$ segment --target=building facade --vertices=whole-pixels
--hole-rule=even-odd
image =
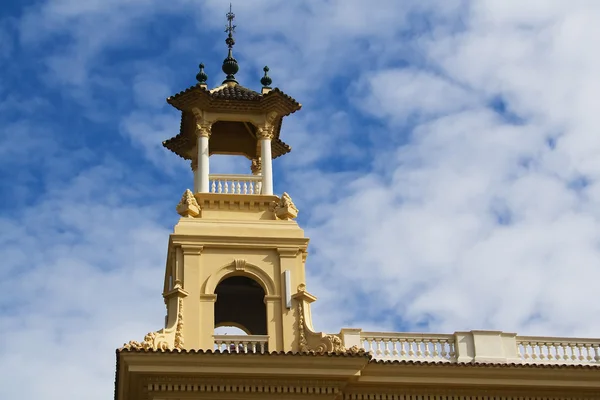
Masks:
[[[163,291],[167,312],[165,328],[147,334],[142,341],[131,341],[117,351],[116,400],[237,399],[346,399],[350,400],[443,399],[600,399],[600,339],[529,337],[499,331],[478,331],[432,334],[364,332],[360,329],[343,329],[335,335],[316,331],[311,322],[311,304],[317,299],[307,291],[305,269],[309,240],[296,222],[298,210],[289,194],[274,195],[272,161],[292,150],[281,138],[283,118],[301,109],[301,104],[277,88],[272,89],[266,66],[260,93],[240,85],[235,78],[239,66],[233,55],[233,15],[230,10],[227,44],[229,50],[222,69],[226,76],[221,86],[208,89],[203,64],[197,76],[198,84],[166,100],[181,113],[180,133],[163,143],[166,148],[190,162],[194,177],[193,190],[186,190],[176,208],[181,217],[169,239]],[[249,161],[249,175],[220,175],[210,173],[211,154],[244,155]],[[247,335],[215,335],[215,327],[236,326]]]

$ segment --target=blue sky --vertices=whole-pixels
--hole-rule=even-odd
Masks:
[[[600,277],[600,141],[597,134],[600,57],[595,49],[600,38],[600,3],[595,1],[507,0],[458,1],[255,0],[233,3],[237,27],[234,54],[240,63],[239,83],[258,91],[263,65],[269,65],[273,84],[303,103],[303,109],[284,121],[282,137],[294,150],[275,162],[275,192],[289,192],[301,212],[299,220],[311,239],[307,288],[319,298],[313,309],[315,328],[333,333],[346,326],[374,330],[451,332],[474,329],[492,329],[539,335],[598,336],[600,304],[590,298]],[[160,143],[178,132],[180,115],[164,99],[194,84],[198,63],[205,62],[211,87],[225,79],[219,67],[226,54],[224,26],[228,2],[180,0],[47,0],[4,2],[0,8],[0,266],[0,322],[7,345],[0,349],[0,397],[59,399],[112,396],[115,347],[161,327],[165,310],[160,296],[168,236],[178,217],[173,209],[185,189],[193,186],[189,165],[163,149]],[[247,172],[247,161],[222,156],[211,161],[214,173]]]

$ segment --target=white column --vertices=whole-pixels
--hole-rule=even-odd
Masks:
[[[268,128],[262,128],[259,130],[261,146],[261,165],[262,183],[261,194],[272,195],[273,193],[272,159],[271,146],[272,133],[273,129],[272,127]]]
[[[203,126],[197,130],[198,169],[197,167],[197,180],[198,192],[203,193],[207,193],[210,191],[209,182],[209,147],[210,125]]]
[[[199,179],[198,166],[197,159],[193,159],[191,162],[191,168],[193,172],[193,184],[194,190],[193,188],[193,193],[198,193],[200,187],[199,183]]]

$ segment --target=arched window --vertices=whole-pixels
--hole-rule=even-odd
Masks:
[[[267,323],[266,306],[264,302],[265,292],[261,285],[254,280],[244,276],[234,276],[225,279],[218,284],[215,290],[217,297],[215,305],[215,327],[224,326],[231,326],[240,328],[249,335],[267,335]]]

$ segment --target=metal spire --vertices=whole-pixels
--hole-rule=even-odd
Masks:
[[[233,35],[235,31],[236,25],[233,25],[233,21],[236,15],[232,11],[232,6],[230,2],[230,7],[229,11],[226,15],[228,22],[226,26],[225,32],[229,34],[225,41],[228,47],[228,54],[227,58],[223,62],[222,70],[226,75],[226,80],[222,83],[233,82],[237,83],[235,76],[239,69],[236,58],[233,58],[232,51],[233,46],[235,42]]]
[[[228,33],[228,37],[226,40],[226,45],[227,43],[229,49],[231,49],[235,43],[234,39],[233,38],[233,34],[235,31],[236,25],[233,25],[233,21],[235,17],[235,15],[232,11],[232,5],[230,2],[230,7],[229,11],[226,15],[228,21],[228,25],[226,25],[226,27],[225,32]]]

